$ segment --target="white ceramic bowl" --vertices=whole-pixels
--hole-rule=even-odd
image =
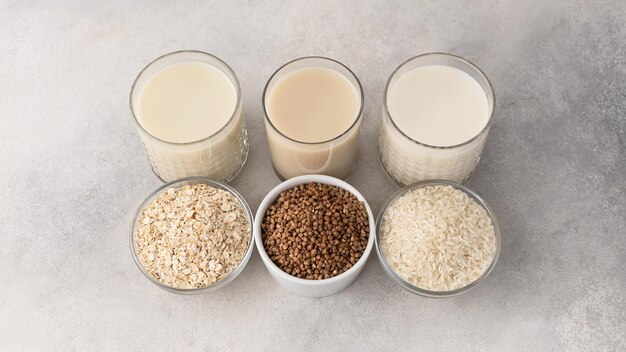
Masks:
[[[312,297],[322,297],[335,294],[349,286],[357,277],[363,268],[373,248],[376,228],[373,214],[366,200],[356,189],[346,182],[333,177],[321,175],[303,175],[286,180],[277,186],[266,195],[259,207],[256,214],[254,226],[254,234],[256,245],[262,260],[268,270],[277,283],[288,291],[301,296]],[[264,249],[261,226],[267,209],[277,198],[280,193],[299,185],[314,182],[336,186],[349,191],[364,203],[368,215],[369,227],[369,238],[365,251],[359,260],[348,270],[332,278],[320,280],[308,280],[295,277],[281,270],[270,258]]]

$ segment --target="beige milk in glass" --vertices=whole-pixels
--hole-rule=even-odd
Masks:
[[[266,114],[266,128],[273,166],[279,177],[286,179],[304,174],[323,174],[345,179],[349,176],[355,167],[362,102],[362,95],[359,83],[349,70],[337,62],[322,58],[302,58],[284,66],[269,80],[264,99]]]

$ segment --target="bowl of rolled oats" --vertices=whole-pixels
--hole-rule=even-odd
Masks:
[[[164,184],[148,196],[139,207],[133,219],[130,236],[130,245],[133,258],[141,272],[156,285],[170,292],[181,294],[193,294],[211,291],[223,287],[235,279],[243,270],[250,258],[254,245],[252,233],[253,216],[249,206],[243,197],[233,188],[221,182],[202,177],[189,177]]]

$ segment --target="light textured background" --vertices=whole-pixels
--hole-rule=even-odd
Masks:
[[[64,1],[0,1],[0,350],[201,350],[407,350],[411,349],[517,351],[626,350],[626,19],[626,1],[374,1],[220,2]],[[222,291],[193,297],[178,296],[160,290],[143,277],[131,259],[128,242],[130,218],[142,199],[161,183],[151,171],[131,121],[128,104],[129,88],[136,74],[154,57],[179,49],[198,49],[216,54],[231,65],[241,81],[252,148],[246,166],[232,183],[256,209],[265,193],[279,182],[272,172],[263,128],[260,98],[269,74],[291,58],[315,54],[336,58],[354,70],[365,88],[366,108],[357,169],[350,182],[366,196],[376,213],[396,185],[386,178],[377,159],[377,135],[384,82],[393,69],[405,59],[429,51],[453,52],[474,61],[491,78],[497,94],[497,115],[481,163],[469,186],[484,196],[497,212],[503,233],[503,249],[498,266],[481,286],[462,297],[436,301],[408,294],[386,276],[373,255],[356,283],[341,293],[325,299],[302,299],[277,287],[255,253],[242,275]]]

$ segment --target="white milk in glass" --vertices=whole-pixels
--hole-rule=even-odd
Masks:
[[[391,79],[386,95],[386,107],[381,128],[380,155],[384,168],[393,179],[402,184],[408,184],[427,179],[444,179],[462,183],[469,179],[479,160],[487,133],[486,127],[490,121],[492,106],[483,87],[472,76],[460,69],[448,65],[430,64],[413,68]]]
[[[265,99],[265,105],[267,117],[266,128],[273,165],[278,175],[285,179],[304,174],[323,174],[346,179],[354,168],[356,158],[359,126],[358,121],[361,109],[361,99],[360,92],[349,79],[334,69],[323,67],[303,67],[290,72],[269,84]]]
[[[141,138],[156,174],[166,181],[192,176],[204,176],[218,180],[227,181],[237,173],[245,160],[247,152],[247,139],[242,111],[235,82],[223,70],[209,63],[200,61],[180,61],[165,65],[140,81],[142,73],[134,89],[132,101],[134,114],[139,125]]]

